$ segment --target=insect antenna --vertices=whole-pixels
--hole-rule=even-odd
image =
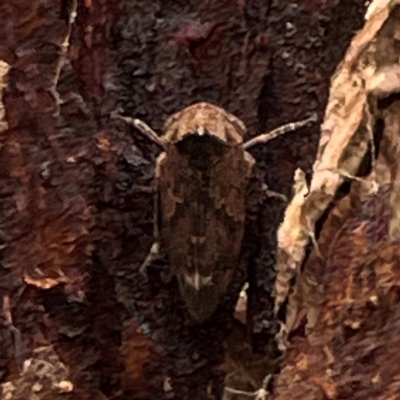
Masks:
[[[137,129],[150,140],[158,144],[159,146],[164,147],[164,143],[162,140],[155,131],[151,128],[143,121],[139,119],[129,117],[125,117],[120,115],[115,112],[114,112],[112,113],[111,114],[111,118],[114,119],[119,119],[136,128]]]
[[[287,133],[298,129],[307,125],[312,122],[317,122],[317,115],[315,112],[313,115],[306,119],[299,121],[286,124],[279,127],[267,133],[259,135],[251,139],[243,144],[243,148],[246,149],[262,143],[264,144],[282,135]]]
[[[302,120],[285,124],[267,133],[259,135],[241,144],[237,144],[231,147],[238,147],[242,146],[246,150],[249,148],[262,143],[264,144],[274,139],[287,133],[298,129],[318,120],[317,113],[313,113],[309,118]],[[217,160],[216,162],[212,164],[212,167],[216,166],[221,160]]]

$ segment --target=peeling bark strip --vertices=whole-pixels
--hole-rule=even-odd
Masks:
[[[7,75],[8,72],[10,67],[7,63],[1,60],[0,61],[0,132],[5,130],[8,128],[8,124],[6,120],[5,119],[5,113],[3,101],[3,90],[6,85]]]
[[[400,91],[399,55],[397,50],[400,27],[400,0],[382,1],[376,0],[371,4],[364,27],[354,38],[343,61],[332,79],[330,95],[323,124],[317,157],[313,169],[313,177],[309,189],[301,171],[296,171],[294,196],[286,211],[284,219],[278,231],[277,274],[275,289],[275,311],[278,312],[282,304],[289,298],[289,303],[283,335],[289,333],[297,317],[297,308],[293,296],[289,296],[290,288],[289,282],[299,271],[305,257],[306,247],[311,239],[315,243],[315,225],[333,200],[336,192],[346,178],[361,181],[356,175],[370,145],[373,165],[373,172],[368,179],[369,193],[376,193],[378,184],[384,183],[378,176],[380,171],[375,162],[375,151],[373,137],[374,124],[377,118],[383,118],[386,127],[381,145],[381,157],[392,161],[390,174],[392,190],[390,204],[392,216],[389,226],[390,238],[396,240],[400,238],[399,230],[397,177],[398,153],[398,108],[397,101],[382,111],[378,106],[378,100]]]
[[[164,134],[159,138],[156,133],[141,120],[124,119],[134,125],[149,138],[163,147],[164,151],[156,160],[155,240],[149,255],[143,265],[142,270],[157,257],[161,245],[167,248],[173,272],[178,278],[181,293],[187,304],[190,314],[197,320],[202,321],[209,317],[215,310],[222,294],[226,291],[238,262],[244,230],[247,182],[252,172],[255,160],[245,149],[260,143],[265,143],[283,134],[315,121],[314,117],[287,125],[272,132],[258,136],[245,143],[243,141],[246,129],[242,121],[217,106],[207,103],[197,103],[175,114],[166,121]]]

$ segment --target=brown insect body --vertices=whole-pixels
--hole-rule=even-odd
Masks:
[[[258,144],[267,142],[290,131],[295,130],[317,120],[317,114],[304,120],[284,125],[270,132],[259,135],[246,142],[243,141],[246,131],[244,124],[236,117],[217,106],[207,103],[197,103],[175,114],[167,120],[161,137],[142,121],[112,113],[112,117],[120,119],[133,125],[151,140],[161,146],[164,150],[156,160],[156,185],[154,233],[154,243],[141,268],[142,272],[159,254],[160,245],[166,249],[169,256],[172,272],[177,276],[181,293],[187,304],[190,313],[197,321],[203,321],[215,311],[221,296],[228,287],[238,262],[244,232],[247,182],[252,172],[255,161],[246,150]],[[285,198],[282,194],[271,191],[264,185],[265,195]]]
[[[198,321],[207,318],[215,309],[222,293],[226,290],[238,261],[244,229],[246,185],[255,161],[242,147],[245,127],[240,120],[216,106],[206,103],[198,103],[174,115],[166,122],[164,134],[161,138],[165,151],[157,158],[156,175],[159,197],[161,245],[166,247],[173,273],[177,275],[181,293],[187,304],[190,312]]]

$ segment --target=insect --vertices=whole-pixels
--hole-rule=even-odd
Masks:
[[[141,268],[142,273],[157,256],[162,246],[167,250],[171,268],[178,280],[181,294],[186,302],[189,312],[195,320],[202,321],[208,318],[215,310],[222,294],[226,291],[237,265],[244,231],[247,183],[256,161],[246,150],[259,143],[264,143],[282,134],[305,125],[315,120],[315,117],[287,125],[244,142],[246,128],[241,120],[221,108],[209,103],[202,102],[194,104],[171,116],[165,123],[163,135],[159,136],[142,121],[113,114],[117,117],[133,125],[149,138],[165,150],[157,157],[155,170],[154,233],[154,242],[149,254]]]

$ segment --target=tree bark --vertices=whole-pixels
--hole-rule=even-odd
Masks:
[[[284,220],[278,232],[276,300],[278,306],[288,299],[287,316],[281,340],[289,346],[286,356],[287,364],[279,376],[274,399],[317,399],[324,398],[379,399],[396,398],[400,395],[397,381],[399,372],[396,352],[389,350],[397,347],[398,267],[399,263],[398,244],[399,239],[397,190],[399,105],[400,86],[396,32],[399,28],[400,7],[397,1],[382,2],[377,1],[370,6],[364,28],[355,36],[333,78],[312,179],[306,194],[303,190],[307,183],[301,181],[301,173],[297,170],[296,194],[286,210]],[[315,240],[314,249],[307,254],[306,247],[312,236]],[[291,293],[289,282],[295,274],[296,283]]]
[[[327,102],[330,78],[355,32],[363,26],[364,0],[318,1],[172,1],[86,0],[10,0],[1,4],[0,55],[5,70],[2,103],[5,113],[0,138],[1,243],[0,290],[2,309],[0,328],[0,375],[3,399],[175,399],[222,398],[224,379],[220,366],[224,359],[224,343],[234,322],[232,312],[246,274],[240,273],[216,314],[202,326],[191,325],[174,279],[170,279],[167,260],[161,260],[144,278],[138,271],[152,243],[152,195],[137,191],[133,185],[150,185],[158,148],[129,127],[108,117],[113,110],[142,119],[158,132],[169,115],[197,101],[211,101],[237,116],[246,124],[249,137],[316,112],[321,122]],[[244,240],[253,253],[243,261],[243,269],[249,271],[248,328],[251,335],[250,352],[258,353],[270,344],[276,328],[272,290],[275,279],[276,231],[284,213],[284,203],[272,198],[263,204]],[[318,145],[319,129],[314,125],[252,150],[259,169],[259,176],[272,190],[289,195],[295,170],[299,166],[310,176]],[[74,22],[70,18],[76,4],[78,13]],[[245,340],[240,334],[233,346]]]

